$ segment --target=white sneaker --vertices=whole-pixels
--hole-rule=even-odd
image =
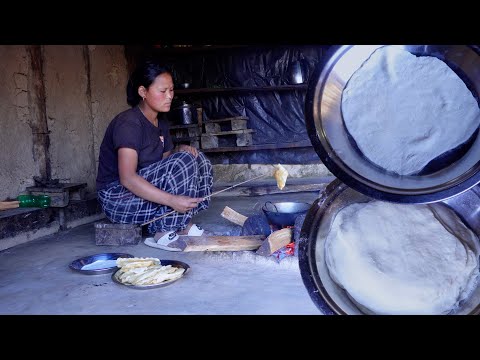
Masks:
[[[168,232],[167,232],[162,236],[158,239],[155,239],[155,237],[151,238],[146,238],[144,242],[147,246],[158,248],[163,250],[172,251],[182,251],[182,249],[178,247],[175,246],[174,242],[179,239],[179,235],[174,231],[170,231]]]

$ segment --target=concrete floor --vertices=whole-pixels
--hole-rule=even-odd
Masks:
[[[296,256],[290,256],[277,263],[273,257],[267,258],[255,255],[253,251],[231,252],[192,252],[186,253],[170,252],[152,248],[141,243],[133,246],[95,246],[95,235],[93,222],[66,231],[44,237],[0,252],[0,314],[70,314],[74,315],[87,314],[168,314],[175,315],[204,314],[209,315],[273,314],[284,315],[301,314],[322,315],[310,298],[302,281]],[[191,266],[191,271],[182,279],[168,286],[149,290],[136,290],[114,283],[111,279],[111,274],[85,275],[70,270],[68,266],[73,260],[86,256],[105,252],[124,252],[141,257],[154,257],[184,261]],[[247,216],[258,214],[264,201],[298,201],[313,202],[318,196],[318,192],[303,192],[246,197],[230,196],[220,196],[213,198],[210,208],[195,217],[195,222],[218,235],[238,235],[241,228],[219,216],[226,205]],[[245,261],[251,265],[249,274],[244,274]],[[211,277],[212,270],[216,276]]]

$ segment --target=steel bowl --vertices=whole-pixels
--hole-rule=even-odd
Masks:
[[[371,201],[371,198],[354,190],[337,179],[328,185],[326,189],[314,203],[307,214],[301,230],[298,242],[299,265],[303,281],[311,298],[317,307],[325,314],[346,314],[351,315],[370,314],[358,306],[349,296],[346,291],[334,282],[330,276],[325,260],[325,252],[324,245],[331,225],[337,213],[342,209],[350,204]],[[454,211],[475,234],[480,238],[480,185],[479,185],[451,199],[432,204],[437,210],[445,207]],[[473,293],[458,306],[452,313],[460,315],[469,314],[480,314],[480,285],[473,292]],[[470,244],[476,255],[480,254],[480,243]]]
[[[320,158],[327,168],[344,183],[358,191],[373,198],[402,203],[428,203],[447,199],[473,187],[480,182],[480,137],[477,131],[466,144],[439,156],[428,165],[433,171],[410,176],[402,176],[382,169],[366,159],[351,140],[344,124],[341,109],[341,99],[343,91],[352,74],[369,58],[372,53],[384,45],[345,45],[343,46],[332,46],[322,62],[317,67],[309,82],[305,106],[306,124],[309,137]],[[434,56],[446,63],[464,82],[478,102],[480,91],[480,51],[476,46],[453,45],[393,45],[406,50],[418,56]]]
[[[312,204],[300,202],[277,202],[273,203],[268,201],[262,206],[262,210],[267,218],[268,222],[272,225],[275,225],[281,227],[294,226],[296,218],[301,215],[306,214]]]
[[[96,269],[87,269],[81,270],[85,266],[93,263],[97,261],[102,261],[107,260],[113,264],[113,260],[120,258],[133,258],[134,256],[130,254],[122,253],[102,253],[91,255],[77,259],[70,263],[69,268],[74,271],[87,275],[97,275],[101,274],[112,273],[119,268],[115,265],[111,265]]]

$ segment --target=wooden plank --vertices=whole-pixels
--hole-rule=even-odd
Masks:
[[[236,120],[248,120],[248,117],[240,116],[236,117],[233,117],[217,119],[213,119],[206,121],[205,120],[205,124],[209,123],[213,123],[229,121]]]
[[[246,133],[242,134],[237,134],[236,137],[236,145],[239,146],[248,146],[253,144],[253,139],[251,134],[249,133]]]
[[[253,129],[243,129],[241,130],[223,131],[222,132],[214,133],[209,133],[208,135],[214,136],[233,135],[249,133],[252,133],[256,131]]]
[[[190,128],[199,127],[199,125],[197,124],[189,124],[187,125],[180,125],[170,126],[170,129],[186,129]]]
[[[71,191],[87,187],[87,183],[60,183],[54,187],[42,186],[31,186],[26,188],[27,191],[48,192],[62,192],[67,191],[65,190]]]
[[[191,137],[172,137],[172,141],[175,143],[182,142],[193,141],[197,141],[201,138],[198,136],[193,136]]]
[[[251,93],[258,92],[285,91],[293,91],[297,90],[302,91],[306,91],[308,88],[308,84],[300,84],[296,85],[287,85],[269,86],[247,87],[216,88],[201,88],[183,89],[175,90],[176,95],[185,94],[204,94],[227,93],[235,93],[244,92]]]
[[[225,206],[225,207],[221,214],[222,217],[238,225],[243,226],[245,222],[247,219],[247,217],[241,214],[227,206]]]
[[[307,141],[302,141],[293,143],[277,144],[272,144],[254,145],[242,147],[218,147],[209,149],[205,149],[204,152],[229,152],[244,151],[267,150],[287,149],[292,148],[310,148],[313,146],[309,140]]]
[[[181,247],[184,252],[207,251],[237,251],[256,250],[262,245],[263,241],[266,237],[263,235],[253,235],[249,236],[212,236],[206,237],[202,236],[190,237],[181,238],[176,241],[183,241],[185,245]]]
[[[221,130],[221,128],[219,124],[215,123],[205,123],[205,132],[208,134],[214,132],[220,132]]]
[[[239,119],[234,119],[236,120],[231,120],[231,124],[230,125],[232,130],[248,129],[247,128],[247,120]]]
[[[3,201],[5,202],[0,202],[0,210],[4,210],[18,208],[19,206],[19,201]]]
[[[218,137],[214,136],[206,135],[207,134],[202,134],[201,137],[201,145],[202,149],[206,149],[217,148],[218,146]]]

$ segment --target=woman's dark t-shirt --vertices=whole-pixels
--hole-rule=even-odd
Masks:
[[[155,162],[162,160],[163,153],[172,150],[174,146],[169,131],[169,126],[165,114],[159,113],[158,118],[158,128],[153,125],[143,114],[140,109],[136,106],[117,115],[111,122],[107,128],[100,149],[98,171],[96,182],[97,191],[102,189],[112,182],[119,180],[118,163],[118,149],[124,147],[136,150],[138,155],[138,159],[137,172],[141,169]]]

